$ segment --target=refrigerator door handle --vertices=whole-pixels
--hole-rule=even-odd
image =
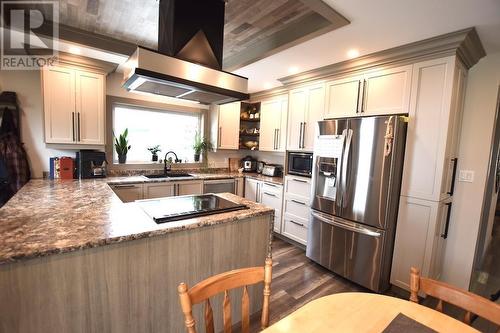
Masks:
[[[377,232],[370,230],[370,229],[359,226],[357,224],[346,222],[348,221],[341,221],[338,219],[334,219],[326,217],[322,214],[319,214],[313,211],[311,213],[313,217],[321,221],[334,226],[355,232],[373,237],[379,237],[382,235],[378,232]]]
[[[346,193],[347,185],[347,179],[348,167],[347,167],[349,159],[351,145],[352,137],[352,131],[351,129],[347,129],[346,131],[345,129],[345,135],[346,141],[344,150],[343,155],[343,157],[341,169],[342,169],[341,176],[341,185],[342,201],[343,201]]]

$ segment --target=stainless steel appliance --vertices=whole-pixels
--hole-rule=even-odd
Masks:
[[[402,115],[336,119],[319,122],[319,135],[316,139],[314,149],[314,158],[311,215],[306,254],[311,259],[338,274],[374,291],[383,292],[389,287],[389,279],[399,200],[407,124]]]
[[[217,0],[159,0],[158,51],[141,47],[137,47],[124,66],[124,81],[123,86],[129,91],[135,91],[156,94],[199,102],[205,104],[221,104],[248,99],[248,79],[222,70],[225,1]]]
[[[245,209],[248,207],[219,197],[213,194],[205,194],[203,195],[198,195],[162,198],[158,199],[140,200],[135,202],[157,223],[162,223],[179,220],[231,211]]]
[[[257,168],[257,162],[254,158],[250,156],[247,156],[242,159],[243,171],[246,172],[256,172]]]
[[[296,175],[300,176],[311,177],[312,173],[313,163],[313,153],[295,152],[287,152],[287,174]]]
[[[282,166],[278,165],[266,164],[268,165],[265,165],[262,171],[262,174],[266,176],[276,177],[281,176],[282,172]]]
[[[204,183],[204,189],[203,193],[223,193],[227,192],[235,194],[235,180],[233,179],[218,179],[214,180],[205,180]]]
[[[261,161],[258,161],[257,164],[257,173],[262,173],[263,170],[265,165],[265,162]]]
[[[76,153],[76,158],[77,174],[78,178],[82,179],[91,178],[101,178],[106,177],[106,165],[107,165],[105,153],[104,152],[89,150],[81,150]]]

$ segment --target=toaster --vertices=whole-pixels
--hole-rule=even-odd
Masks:
[[[270,176],[274,177],[281,176],[282,172],[282,166],[278,165],[266,164],[263,168],[262,170],[262,174],[266,176]]]

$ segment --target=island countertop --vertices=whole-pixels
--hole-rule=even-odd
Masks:
[[[229,193],[217,194],[229,200],[247,205],[249,209],[206,216],[166,223],[156,224],[136,203],[123,203],[110,188],[108,183],[130,182],[151,182],[141,175],[134,177],[118,177],[90,180],[32,180],[26,185],[0,209],[0,264],[58,253],[66,252],[159,235],[189,229],[236,221],[251,217],[272,214],[273,209]],[[213,175],[205,177],[198,175],[197,179],[217,177]]]

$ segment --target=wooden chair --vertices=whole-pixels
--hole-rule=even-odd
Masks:
[[[242,332],[248,333],[250,325],[250,306],[247,286],[251,285],[264,281],[262,314],[261,319],[261,328],[263,329],[267,327],[269,323],[269,310],[270,288],[272,273],[272,260],[267,257],[264,267],[257,267],[238,269],[216,275],[200,282],[190,289],[185,283],[181,283],[178,287],[178,291],[181,305],[184,315],[187,332],[192,333],[196,333],[195,322],[192,313],[192,306],[205,301],[204,315],[205,319],[205,328],[207,333],[213,333],[214,329],[213,314],[209,298],[224,291],[223,310],[223,319],[224,333],[230,333],[232,328],[231,317],[231,306],[228,294],[228,290],[243,287],[242,304],[242,318],[241,322],[242,328]]]
[[[412,267],[410,275],[410,291],[411,289],[410,301],[418,303],[418,293],[420,290],[424,293],[438,299],[438,303],[436,307],[436,311],[443,312],[443,302],[449,303],[466,310],[463,321],[470,326],[472,313],[477,315],[495,324],[500,328],[500,305],[470,292],[460,289],[448,284],[432,279],[421,277],[419,269]],[[500,333],[499,328],[496,333]]]

